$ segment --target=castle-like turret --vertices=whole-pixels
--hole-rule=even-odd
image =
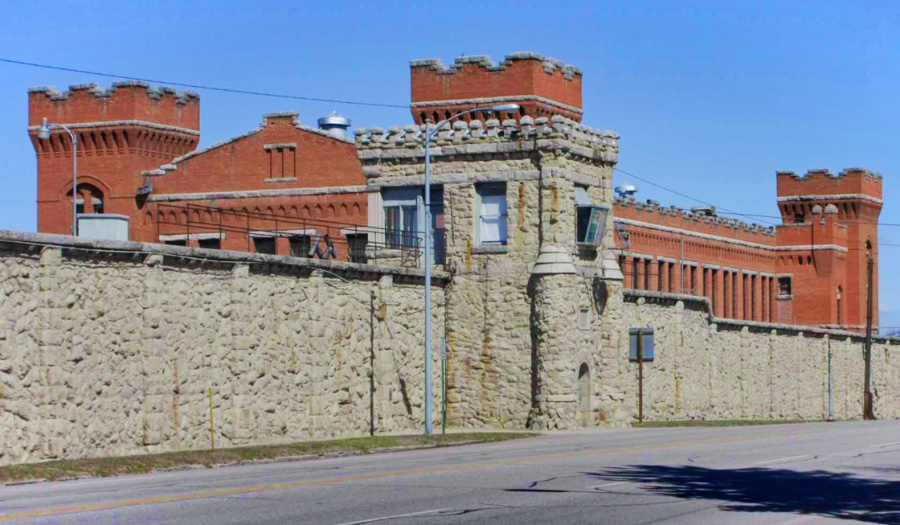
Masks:
[[[530,116],[534,118],[560,115],[580,123],[582,112],[582,71],[575,67],[536,53],[521,52],[508,55],[499,64],[495,64],[486,55],[464,56],[456,59],[452,66],[446,69],[440,59],[413,60],[410,64],[411,72],[411,111],[416,124],[422,124],[428,119],[437,122],[460,112],[483,106],[514,102],[522,107],[519,112],[499,115],[472,114],[468,119],[485,121],[489,118],[504,120]]]
[[[815,259],[816,280],[811,280],[807,288],[826,292],[820,300],[813,301],[805,311],[827,309],[835,313],[829,314],[832,323],[844,326],[861,327],[866,322],[867,262],[869,255],[875,260],[873,323],[878,325],[878,234],[877,223],[883,205],[882,194],[882,177],[863,168],[847,168],[838,174],[822,169],[810,170],[803,176],[787,171],[777,172],[778,206],[785,225],[812,224],[811,233],[803,243],[811,246],[813,253],[819,254],[831,244],[822,235],[814,236],[816,223],[824,224],[830,214],[846,231],[846,247],[842,256],[847,261],[844,282],[833,279],[824,283],[822,268]]]
[[[116,82],[110,89],[103,89],[94,84],[71,85],[68,91],[60,92],[51,87],[37,87],[29,89],[29,134],[37,154],[38,170],[38,231],[45,233],[72,233],[72,145],[70,135],[55,126],[49,139],[40,139],[38,131],[43,120],[67,126],[76,136],[78,157],[78,191],[74,197],[81,213],[119,214],[130,217],[129,238],[137,240],[151,240],[141,229],[136,213],[141,203],[138,190],[142,184],[141,172],[159,165],[194,150],[199,140],[199,95],[191,92],[177,92],[170,88],[154,88],[141,81]]]

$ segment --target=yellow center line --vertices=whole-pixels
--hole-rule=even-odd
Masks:
[[[19,519],[98,511],[145,505],[178,502],[200,499],[250,494],[269,491],[333,484],[465,470],[498,467],[511,464],[520,464],[598,455],[605,455],[658,450],[679,447],[733,443],[771,437],[785,437],[806,433],[804,432],[783,433],[772,433],[751,437],[734,437],[676,442],[659,445],[644,445],[532,456],[501,461],[477,462],[421,468],[390,472],[342,476],[312,480],[268,484],[249,487],[202,491],[164,496],[150,497],[83,505],[26,511],[0,515],[0,521],[9,521]]]

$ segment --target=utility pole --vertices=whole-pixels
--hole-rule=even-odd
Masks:
[[[639,423],[643,423],[643,363],[644,359],[643,346],[643,331],[638,329],[637,340],[638,377],[638,395],[639,399],[638,414]]]
[[[867,273],[867,309],[866,326],[865,349],[864,357],[865,363],[865,368],[863,410],[863,420],[874,420],[873,402],[871,388],[871,360],[872,338],[873,310],[873,290],[874,260],[870,253],[868,258]]]

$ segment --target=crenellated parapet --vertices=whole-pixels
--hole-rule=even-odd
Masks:
[[[500,119],[518,119],[523,116],[546,117],[557,115],[580,121],[582,114],[582,70],[552,58],[529,52],[508,54],[501,62],[495,63],[486,55],[465,56],[457,58],[449,68],[439,59],[412,60],[410,64],[411,80],[411,107],[414,120],[421,125],[428,119],[437,122],[461,111],[504,103],[518,103],[522,109],[501,115]],[[469,118],[484,120],[488,117],[477,112]]]
[[[445,67],[441,59],[418,59],[410,61],[410,68],[427,67],[439,75],[450,75],[458,73],[467,64],[475,64],[483,68],[487,72],[504,72],[518,61],[539,61],[545,72],[550,75],[554,74],[557,70],[561,71],[565,79],[572,80],[577,76],[582,75],[582,70],[575,66],[566,64],[554,58],[531,52],[515,52],[505,56],[503,61],[496,63],[492,61],[488,55],[473,55],[457,57],[451,67]]]
[[[836,175],[827,169],[812,169],[802,175],[789,171],[777,171],[777,196],[779,208],[785,222],[801,222],[810,216],[815,206],[825,207],[830,204],[836,206],[842,219],[867,217],[876,219],[883,204],[883,191],[882,176],[866,169],[853,167],[845,169]]]
[[[461,159],[477,157],[484,159],[528,151],[554,152],[567,155],[590,164],[611,166],[618,161],[619,135],[612,131],[601,131],[560,116],[534,118],[525,116],[519,121],[490,119],[483,123],[477,119],[469,122],[458,121],[440,130],[431,148],[432,157],[436,159]],[[424,159],[424,140],[425,126],[410,125],[391,127],[387,129],[378,127],[356,130],[357,155],[363,163],[365,175],[370,178],[381,176],[386,165],[418,163]]]
[[[175,130],[190,134],[199,134],[199,94],[187,91],[180,92],[168,87],[153,87],[148,83],[137,81],[115,82],[110,88],[104,89],[93,83],[71,85],[67,91],[60,92],[47,86],[29,88],[29,127],[39,126],[43,118],[67,125],[93,125],[128,122],[143,123],[164,129]]]
[[[777,229],[732,218],[719,216],[706,210],[698,211],[686,209],[674,205],[665,207],[654,201],[639,202],[632,197],[616,197],[614,201],[614,214],[616,221],[637,226],[645,224],[676,233],[681,231],[727,238],[745,242],[768,246],[773,244]]]

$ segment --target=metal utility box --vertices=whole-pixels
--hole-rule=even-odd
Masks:
[[[79,214],[78,219],[78,237],[88,239],[128,241],[129,217],[125,215],[113,214]]]

